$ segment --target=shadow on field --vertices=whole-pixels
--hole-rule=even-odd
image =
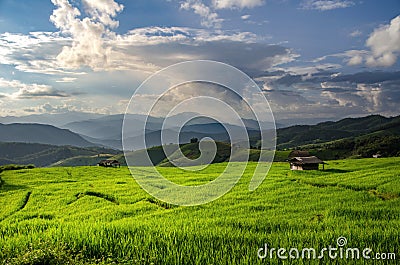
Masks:
[[[23,190],[28,188],[28,187],[23,185],[19,185],[9,184],[5,182],[5,181],[0,178],[0,192],[4,192],[18,190]]]
[[[325,172],[332,173],[345,173],[354,172],[350,170],[337,169],[331,168],[329,169],[322,170]]]

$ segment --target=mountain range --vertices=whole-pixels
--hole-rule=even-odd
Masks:
[[[237,135],[241,128],[240,126],[226,123],[221,124],[212,119],[204,117],[200,117],[193,119],[186,123],[184,122],[191,117],[193,113],[183,113],[170,117],[167,125],[163,127],[164,118],[154,117],[137,114],[122,115],[114,115],[93,119],[69,123],[62,126],[61,127],[69,130],[78,134],[85,139],[95,144],[117,149],[122,150],[122,126],[125,118],[126,127],[124,132],[126,136],[125,142],[129,144],[125,148],[131,150],[136,150],[148,147],[157,146],[161,145],[161,131],[168,143],[186,143],[192,138],[199,138],[210,137],[217,141],[229,141],[229,136],[228,131],[233,135]],[[259,127],[258,122],[250,119],[243,119],[248,134],[252,137],[259,135]],[[273,129],[273,123],[265,123],[262,125]],[[177,124],[185,124],[185,126],[180,129]],[[179,133],[179,142],[175,138]],[[146,140],[146,146],[142,143]],[[239,141],[244,139],[232,139]],[[145,133],[142,132],[145,127]]]
[[[84,139],[84,138],[77,134],[65,129],[61,129],[51,125],[35,124],[0,124],[0,142],[16,142],[33,143],[37,143],[55,145],[61,146],[66,145],[70,145],[80,147],[85,147],[94,146],[94,144]]]
[[[64,124],[58,127],[46,124],[20,123],[0,124],[0,165],[13,163],[20,164],[32,163],[38,166],[63,165],[78,165],[95,164],[100,157],[112,157],[122,153],[121,132],[124,115],[116,115],[93,117],[89,115],[89,119],[82,119]],[[356,155],[369,156],[373,153],[380,152],[386,155],[400,155],[400,147],[396,147],[400,136],[400,116],[394,117],[386,117],[378,115],[371,115],[366,117],[356,118],[348,118],[337,121],[322,122],[315,125],[297,125],[277,129],[277,149],[281,150],[297,148],[308,149],[326,159],[344,158]],[[210,137],[219,142],[229,144],[229,137],[227,130],[235,133],[241,128],[233,124],[220,124],[211,119],[203,117],[192,120],[181,129],[178,140],[174,139],[178,134],[179,128],[173,125],[186,120],[190,113],[184,113],[173,117],[171,125],[166,127],[163,132],[168,144],[180,144],[187,143],[193,138],[201,139],[205,137]],[[144,153],[143,139],[146,139],[147,146],[158,157],[157,164],[161,163],[165,157],[157,151],[157,146],[161,145],[161,131],[163,118],[133,114],[127,116],[128,124],[133,125],[125,131],[129,136],[126,140],[129,144],[126,149],[133,151],[138,158]],[[244,120],[252,148],[257,149],[260,145],[260,133],[255,120]],[[38,116],[29,116],[21,119],[29,121]],[[147,124],[145,134],[141,130],[147,118]]]

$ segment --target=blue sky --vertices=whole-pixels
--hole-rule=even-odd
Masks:
[[[74,111],[110,114],[123,112],[133,91],[148,76],[166,66],[187,60],[208,59],[228,63],[242,70],[255,80],[264,91],[278,120],[301,118],[337,119],[350,116],[361,116],[371,114],[398,115],[400,98],[400,2],[396,0],[375,1],[337,0],[180,0],[137,0],[133,1],[93,0],[38,0],[30,1],[0,0],[0,116],[69,112]]]

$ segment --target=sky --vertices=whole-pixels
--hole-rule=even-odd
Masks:
[[[293,119],[337,119],[377,114],[391,116],[400,115],[400,1],[396,0],[219,0],[115,0],[0,0],[0,116],[18,116],[34,114],[80,112],[111,114],[123,113],[135,89],[148,77],[163,68],[179,62],[202,59],[219,61],[236,67],[251,77],[258,85],[269,102],[277,121]],[[212,94],[211,86],[206,93]]]

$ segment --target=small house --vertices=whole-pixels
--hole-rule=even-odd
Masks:
[[[318,170],[319,168],[319,164],[322,164],[324,170],[324,166],[325,162],[322,161],[322,160],[315,156],[308,156],[306,157],[293,157],[288,159],[288,160],[290,164],[290,169],[293,170]]]
[[[102,160],[96,165],[106,167],[120,167],[120,165],[121,165],[119,161],[115,160]]]

